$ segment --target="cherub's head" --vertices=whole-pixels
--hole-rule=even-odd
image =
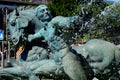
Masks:
[[[36,6],[35,13],[36,11],[36,16],[37,16],[39,20],[44,21],[50,21],[52,18],[51,12],[50,11],[46,5],[41,5],[37,7]]]

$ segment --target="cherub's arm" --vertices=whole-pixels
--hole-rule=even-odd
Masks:
[[[70,27],[70,23],[77,19],[78,16],[69,17],[57,16],[53,18],[49,23],[54,24],[52,25],[57,25],[61,27],[64,27],[69,28]]]
[[[34,34],[30,34],[28,37],[28,41],[30,42],[35,39],[38,38],[44,37],[45,41],[49,41],[50,40],[54,37],[55,33],[55,29],[53,25],[49,23],[47,26],[48,27],[44,27],[39,30],[39,31]]]

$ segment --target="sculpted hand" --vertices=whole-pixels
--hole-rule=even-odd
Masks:
[[[30,34],[29,36],[28,34],[28,41],[30,42],[34,39],[34,35]]]

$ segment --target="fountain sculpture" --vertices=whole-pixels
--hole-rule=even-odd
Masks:
[[[40,79],[38,75],[49,75],[58,76],[63,75],[68,77],[63,77],[67,80],[67,79],[78,80],[92,80],[94,76],[99,78],[98,74],[104,74],[109,73],[113,66],[110,65],[118,66],[120,57],[120,51],[118,47],[112,43],[99,39],[93,39],[89,41],[81,47],[80,46],[79,50],[75,49],[74,50],[64,41],[62,37],[62,32],[61,34],[57,34],[57,30],[58,26],[61,28],[69,28],[72,22],[76,21],[81,18],[78,17],[80,16],[65,17],[61,16],[57,16],[53,18],[50,12],[50,11],[46,5],[41,5],[33,9],[20,10],[18,9],[14,10],[10,15],[8,23],[8,26],[13,44],[17,46],[24,46],[20,56],[18,56],[16,61],[13,63],[13,67],[6,68],[0,69],[0,76],[7,76],[11,77],[15,79],[19,79],[19,77],[24,78],[31,80],[38,80]],[[111,66],[109,69],[109,65]]]

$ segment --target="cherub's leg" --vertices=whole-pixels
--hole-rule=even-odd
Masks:
[[[38,74],[36,73],[41,74],[47,74],[45,73],[49,74],[49,72],[54,72],[57,68],[57,66],[54,60],[41,60],[43,61],[38,61],[23,63],[22,65],[13,67],[11,68],[6,68],[0,69],[0,76],[5,75],[3,76],[8,76],[12,77],[17,76],[19,77],[28,76],[32,74]]]
[[[26,76],[26,75],[22,66],[14,66],[16,67],[6,68],[0,69],[0,76],[8,76],[12,77],[17,76]]]
[[[41,63],[37,62],[36,63],[36,64],[32,66],[30,66],[31,72],[32,70],[34,74],[38,73],[43,74],[49,74],[51,71],[52,73],[56,71],[59,65],[58,66],[54,60],[43,60],[41,61],[39,62]]]

